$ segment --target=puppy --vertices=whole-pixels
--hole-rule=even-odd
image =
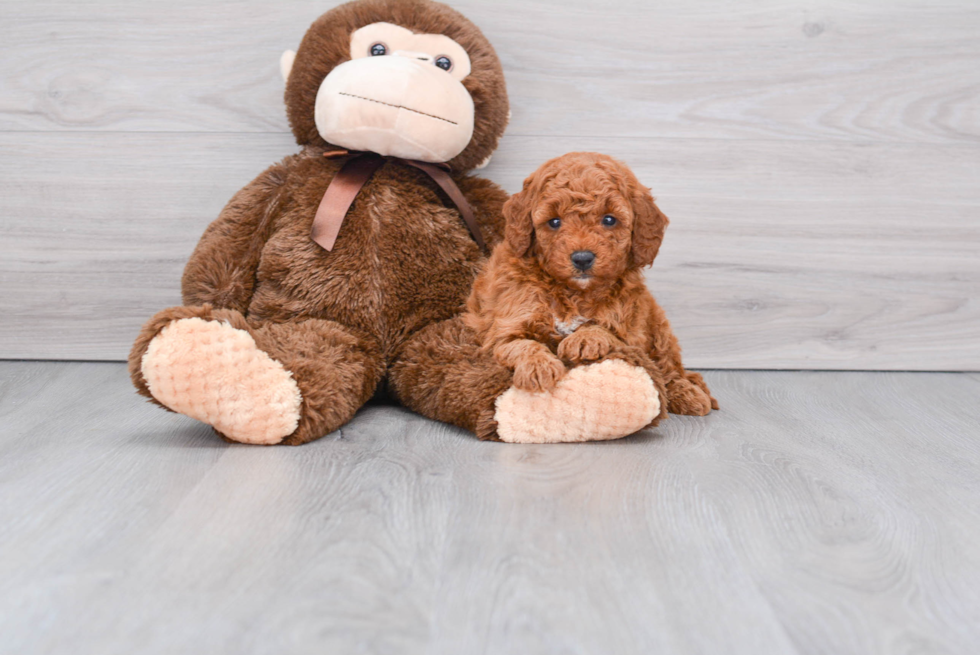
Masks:
[[[504,366],[514,370],[513,386],[532,392],[551,391],[570,367],[615,357],[646,368],[660,390],[667,412],[701,416],[718,407],[701,376],[683,369],[679,344],[665,315],[646,287],[640,269],[653,263],[668,223],[647,189],[622,162],[598,153],[571,153],[548,161],[524,181],[523,189],[504,204],[505,236],[474,283],[463,321],[476,332],[481,343]]]

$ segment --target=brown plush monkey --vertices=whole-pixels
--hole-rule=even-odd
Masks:
[[[493,245],[502,238],[501,208],[508,196],[491,182],[465,174],[489,159],[508,122],[508,101],[501,67],[493,48],[474,25],[449,7],[426,0],[357,0],[327,12],[311,26],[295,56],[287,52],[281,63],[288,78],[285,99],[292,130],[302,150],[269,168],[236,195],[204,234],[185,269],[182,284],[184,305],[159,312],[145,325],[130,354],[130,374],[139,392],[165,407],[211,424],[227,440],[259,444],[303,444],[339,428],[384,384],[403,404],[421,413],[474,431],[479,437],[523,441],[561,440],[571,424],[575,439],[620,437],[649,423],[644,416],[617,425],[613,432],[589,419],[605,396],[587,393],[590,388],[614,388],[617,400],[642,406],[655,391],[646,373],[615,386],[600,366],[581,368],[578,385],[527,399],[511,387],[511,373],[479,350],[458,316],[485,253],[474,234]],[[444,162],[465,200],[458,199],[418,162]],[[532,414],[536,425],[554,425],[551,438],[522,431]],[[370,163],[359,184],[349,184],[354,160]],[[310,236],[322,213],[327,217],[327,238]],[[479,227],[467,229],[466,203]],[[343,203],[326,191],[334,180]],[[357,155],[365,150],[385,157]]]

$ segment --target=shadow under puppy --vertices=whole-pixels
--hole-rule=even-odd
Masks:
[[[496,249],[474,284],[462,321],[475,331],[483,349],[490,352],[499,363],[513,371],[513,387],[528,392],[553,391],[573,366],[605,360],[622,360],[647,370],[661,396],[660,412],[651,425],[667,414],[704,415],[719,407],[700,375],[683,369],[681,349],[665,315],[645,285],[641,269],[653,263],[668,223],[647,189],[623,163],[598,153],[570,153],[546,162],[524,182],[523,189],[504,205],[505,239]]]

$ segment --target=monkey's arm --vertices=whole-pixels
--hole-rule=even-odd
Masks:
[[[257,268],[263,246],[268,238],[280,206],[286,167],[277,163],[265,171],[236,194],[223,209],[218,218],[208,226],[185,267],[182,279],[182,295],[185,306],[209,304],[217,308],[234,309],[244,314],[252,296]]]
[[[502,207],[509,197],[507,193],[493,182],[482,178],[466,176],[454,179],[471,206],[488,247],[492,249],[503,238],[504,230],[504,222],[502,214]]]

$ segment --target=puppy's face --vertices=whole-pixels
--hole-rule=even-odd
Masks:
[[[571,287],[585,288],[608,284],[619,278],[628,270],[651,264],[660,245],[667,220],[654,203],[648,191],[625,165],[607,156],[594,153],[572,153],[549,161],[525,181],[523,190],[511,198],[504,207],[508,243],[518,256],[533,256],[550,276]]]
[[[602,173],[596,172],[591,175],[573,178],[569,186],[559,186],[553,181],[545,186],[545,190],[531,214],[534,235],[532,249],[542,268],[559,281],[584,288],[596,282],[612,281],[622,276],[629,263],[634,216],[629,200],[605,179]],[[589,191],[580,188],[591,186]]]

